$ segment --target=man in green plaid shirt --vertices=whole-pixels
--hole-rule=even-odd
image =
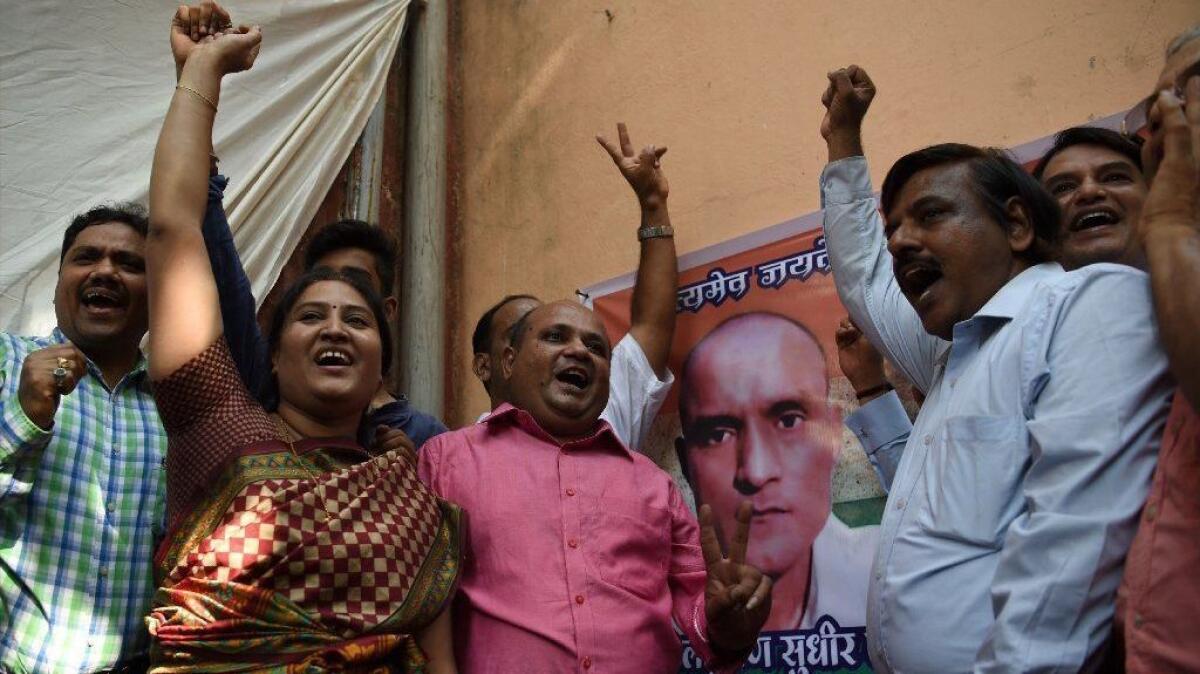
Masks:
[[[131,672],[143,669],[148,637],[143,621],[153,592],[152,559],[163,519],[165,438],[153,401],[139,343],[148,326],[143,254],[147,222],[140,207],[98,207],[74,219],[64,238],[55,301],[57,327],[49,337],[27,338],[0,332],[0,670],[7,672]]]

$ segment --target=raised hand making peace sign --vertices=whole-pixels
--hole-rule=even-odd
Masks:
[[[660,206],[666,201],[669,190],[667,180],[661,169],[660,159],[667,151],[667,147],[647,146],[635,154],[625,123],[618,123],[619,146],[599,135],[595,137],[609,154],[623,175],[634,190],[642,207]]]
[[[701,547],[708,574],[705,592],[709,639],[723,652],[734,653],[751,648],[770,613],[772,580],[759,570],[745,563],[752,512],[751,503],[743,501],[736,512],[737,530],[729,546],[729,556],[723,555],[715,530],[711,508],[707,505],[701,506],[699,513]]]

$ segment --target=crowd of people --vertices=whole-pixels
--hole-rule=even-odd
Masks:
[[[1088,126],[1065,130],[1031,171],[998,150],[946,143],[908,153],[890,168],[877,203],[863,152],[863,124],[877,89],[863,68],[833,70],[822,99],[829,161],[820,179],[825,235],[838,294],[849,315],[837,330],[838,360],[860,403],[844,421],[829,400],[831,373],[817,335],[784,316],[752,312],[730,318],[693,347],[680,371],[681,465],[701,507],[694,515],[672,478],[643,454],[649,427],[676,381],[667,366],[675,324],[678,271],[660,146],[636,150],[623,123],[615,141],[597,137],[638,200],[640,252],[629,333],[614,346],[597,316],[578,303],[507,295],[481,316],[472,336],[473,368],[492,409],[466,428],[452,430],[384,385],[394,354],[396,244],[369,223],[347,220],[321,227],[304,251],[305,273],[284,291],[263,335],[222,204],[225,185],[211,141],[224,78],[253,67],[264,38],[211,0],[178,9],[169,34],[178,79],[153,159],[148,212],[134,205],[99,206],[73,219],[64,236],[55,300],[57,326],[48,337],[0,336],[0,670],[8,672],[671,672],[679,668],[683,636],[711,671],[737,671],[763,630],[807,628],[829,602],[846,602],[864,618],[872,668],[878,672],[1200,671],[1200,642],[1186,616],[1200,604],[1200,207],[1200,25],[1182,32],[1168,47],[1161,75],[1118,132]],[[842,422],[857,435],[889,496],[877,536],[838,526],[828,496]],[[921,410],[910,420],[896,387],[911,387]]]

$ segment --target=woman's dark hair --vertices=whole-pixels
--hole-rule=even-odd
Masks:
[[[318,267],[304,274],[289,286],[282,296],[270,320],[268,336],[268,348],[271,355],[275,354],[279,346],[283,330],[287,322],[287,317],[302,294],[313,284],[324,281],[337,281],[349,285],[365,299],[374,317],[375,324],[380,336],[382,351],[381,374],[385,374],[390,370],[392,355],[392,342],[390,329],[381,298],[365,274],[358,274],[322,267]],[[271,397],[277,404],[278,392],[278,385],[275,381]]]
[[[88,227],[115,222],[127,225],[145,238],[148,232],[148,220],[145,207],[133,202],[126,202],[97,206],[74,217],[64,234],[62,246],[60,252],[60,264],[80,232]]]
[[[1053,157],[1070,147],[1081,145],[1097,146],[1109,149],[1127,158],[1140,172],[1142,168],[1140,144],[1117,132],[1105,128],[1080,126],[1069,128],[1058,133],[1051,148],[1040,158],[1033,171],[1033,176],[1040,181],[1043,177],[1046,168]]]
[[[1058,240],[1061,212],[1057,201],[1043,188],[1041,184],[1003,151],[995,148],[983,148],[957,143],[948,143],[929,147],[904,155],[892,166],[884,180],[881,192],[881,204],[885,215],[892,210],[904,185],[916,174],[927,169],[950,164],[966,163],[977,196],[991,217],[1002,225],[1007,219],[1007,201],[1014,197],[1020,200],[1027,210],[1035,236],[1043,244],[1032,247],[1031,256],[1040,261],[1052,259],[1054,247]]]

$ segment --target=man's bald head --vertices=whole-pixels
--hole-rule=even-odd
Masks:
[[[505,347],[502,358],[502,374],[513,405],[530,413],[543,429],[559,438],[577,437],[592,432],[608,400],[611,349],[603,324],[592,311],[574,302],[561,301],[537,306],[517,321],[513,327],[509,345]]]
[[[769,364],[762,359],[776,347],[800,352],[800,359],[807,364],[820,363],[819,378],[824,381],[824,392],[828,394],[829,373],[823,348],[813,333],[804,325],[786,316],[771,312],[751,312],[729,318],[710,331],[692,348],[683,364],[680,376],[682,393],[690,389],[687,382],[694,377],[697,363],[706,368],[723,364],[732,367],[745,367],[754,372]],[[687,396],[683,394],[680,401],[682,416]],[[709,363],[712,358],[719,359],[722,363]],[[757,347],[768,349],[761,352]]]

